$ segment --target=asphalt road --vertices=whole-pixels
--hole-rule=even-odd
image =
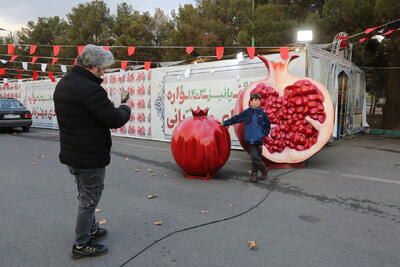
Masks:
[[[102,242],[110,247],[110,252],[105,256],[75,261],[70,258],[74,235],[74,226],[77,207],[75,180],[58,160],[58,130],[33,129],[28,133],[0,131],[0,266],[122,266],[199,266],[400,266],[400,139],[363,135],[336,141],[309,161],[305,169],[274,169],[270,171],[270,181],[253,184],[247,182],[250,163],[248,155],[241,151],[233,151],[229,161],[214,179],[208,181],[183,178],[172,157],[167,143],[113,137],[112,164],[107,167],[105,191],[99,206],[102,211],[96,214],[98,219],[106,219],[109,236]],[[248,241],[256,241],[257,249],[249,250]],[[148,199],[148,194],[158,194],[156,198]],[[153,225],[157,221],[162,221],[162,225]]]

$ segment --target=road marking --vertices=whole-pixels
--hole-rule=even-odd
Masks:
[[[338,174],[343,177],[348,178],[358,179],[362,180],[366,180],[370,181],[388,183],[393,184],[400,185],[400,181],[392,180],[378,177],[374,177],[359,175],[343,173],[338,173],[330,171],[317,169],[303,169],[307,171],[307,170],[318,173],[325,174]]]

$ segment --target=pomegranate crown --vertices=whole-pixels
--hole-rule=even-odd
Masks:
[[[209,107],[206,108],[202,110],[203,109],[200,109],[199,105],[196,110],[195,110],[191,108],[191,111],[194,117],[203,116],[207,116],[209,109]]]

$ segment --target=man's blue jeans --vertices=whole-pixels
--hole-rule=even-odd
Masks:
[[[79,205],[78,209],[75,232],[75,244],[78,246],[82,246],[88,243],[91,238],[91,233],[95,233],[98,228],[98,224],[95,218],[95,210],[100,200],[104,187],[105,167],[88,169],[78,168],[68,166],[70,173],[75,176],[78,192]]]

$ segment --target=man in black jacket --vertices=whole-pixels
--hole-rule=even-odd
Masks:
[[[79,203],[75,233],[75,243],[72,249],[72,257],[77,258],[107,254],[107,247],[94,242],[105,237],[107,230],[99,227],[95,219],[95,209],[100,199],[104,186],[105,168],[110,162],[111,137],[110,128],[118,128],[122,126],[129,120],[131,111],[125,103],[130,95],[124,95],[121,106],[115,108],[101,85],[102,81],[101,77],[104,73],[104,68],[110,66],[113,62],[113,54],[99,46],[87,45],[77,59],[78,65],[73,68],[72,72],[61,79],[57,85],[54,94],[54,101],[60,133],[60,152],[59,156],[61,163],[66,164],[71,174],[75,175],[78,192]]]

